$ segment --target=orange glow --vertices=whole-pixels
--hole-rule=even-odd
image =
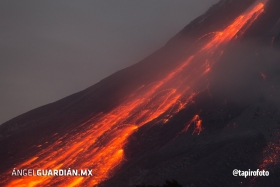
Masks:
[[[46,169],[93,169],[93,176],[89,177],[41,177],[37,176],[29,177],[10,177],[10,170],[1,178],[5,185],[10,187],[19,186],[95,186],[107,179],[111,176],[116,168],[124,159],[124,153],[123,149],[129,136],[142,126],[156,119],[166,123],[177,113],[188,105],[198,93],[208,88],[208,84],[205,77],[222,54],[224,46],[238,34],[241,35],[264,10],[264,3],[258,3],[236,19],[236,20],[222,31],[213,33],[212,39],[193,55],[189,57],[160,81],[149,85],[143,85],[131,94],[126,101],[109,112],[94,116],[89,120],[75,129],[70,130],[68,133],[53,143],[50,142],[47,148],[43,149],[36,155],[25,162],[16,166],[17,169],[23,168]],[[202,121],[197,114],[191,121],[195,126],[193,133],[201,134],[202,129]],[[83,130],[77,129],[83,126]],[[188,130],[188,125],[184,131]]]

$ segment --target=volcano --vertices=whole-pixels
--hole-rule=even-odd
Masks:
[[[227,186],[280,186],[280,107],[279,103],[280,65],[280,21],[280,0],[221,0],[204,14],[190,23],[160,49],[135,65],[119,71],[87,89],[50,104],[38,108],[21,115],[1,125],[0,132],[1,186],[82,186],[127,187],[145,184],[150,185],[161,185],[166,180],[176,179],[184,187]],[[13,169],[67,169],[92,169],[92,176],[11,176]],[[245,171],[268,170],[270,176],[232,176],[235,169]]]

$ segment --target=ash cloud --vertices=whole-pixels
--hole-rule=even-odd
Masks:
[[[241,42],[243,43],[232,44],[227,50],[220,60],[213,68],[210,80],[211,84],[211,91],[239,104],[249,104],[253,102],[261,102],[267,100],[276,102],[280,102],[279,96],[280,94],[280,56],[279,51],[271,46],[259,44],[258,42]]]

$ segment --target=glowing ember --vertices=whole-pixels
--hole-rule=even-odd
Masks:
[[[263,80],[266,80],[266,75],[262,73],[260,73],[261,76]]]
[[[270,142],[268,144],[263,152],[264,156],[263,162],[261,163],[260,168],[266,170],[271,169],[275,166],[280,162],[280,140],[278,143],[274,143]]]
[[[260,165],[259,164],[259,169],[261,170],[270,171],[274,169],[277,164],[279,164],[280,160],[280,142],[278,139],[278,142],[269,142],[263,151],[263,159]],[[255,184],[256,180],[258,180],[258,177],[255,177],[250,180],[250,186],[254,186],[252,185]]]
[[[160,118],[165,123],[188,104],[200,92],[208,88],[208,84],[205,80],[205,75],[210,71],[212,66],[223,53],[223,47],[238,34],[241,35],[264,10],[264,3],[258,3],[247,11],[221,32],[211,33],[214,37],[194,54],[188,58],[163,79],[159,82],[146,86],[142,86],[129,97],[127,101],[117,107],[108,113],[95,116],[85,123],[80,125],[84,127],[84,130],[73,129],[57,141],[51,144],[36,155],[25,162],[14,167],[18,169],[26,167],[40,169],[66,169],[70,168],[83,169],[93,169],[93,177],[28,177],[20,178],[10,177],[10,171],[2,178],[7,186],[74,186],[78,185],[89,186],[95,186],[110,177],[112,170],[122,162],[124,154],[123,149],[128,137],[140,127],[156,119]],[[194,133],[200,134],[202,130],[202,121],[197,114],[190,122],[195,124]]]

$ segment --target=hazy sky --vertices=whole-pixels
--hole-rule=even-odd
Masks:
[[[93,0],[76,1],[72,0],[46,0],[42,1],[32,0],[0,0],[0,7],[0,93],[0,124],[8,120],[32,109],[57,100],[86,88],[92,85],[116,71],[136,63],[162,46],[172,37],[191,21],[203,13],[213,4],[220,0],[101,0],[97,1]]]

